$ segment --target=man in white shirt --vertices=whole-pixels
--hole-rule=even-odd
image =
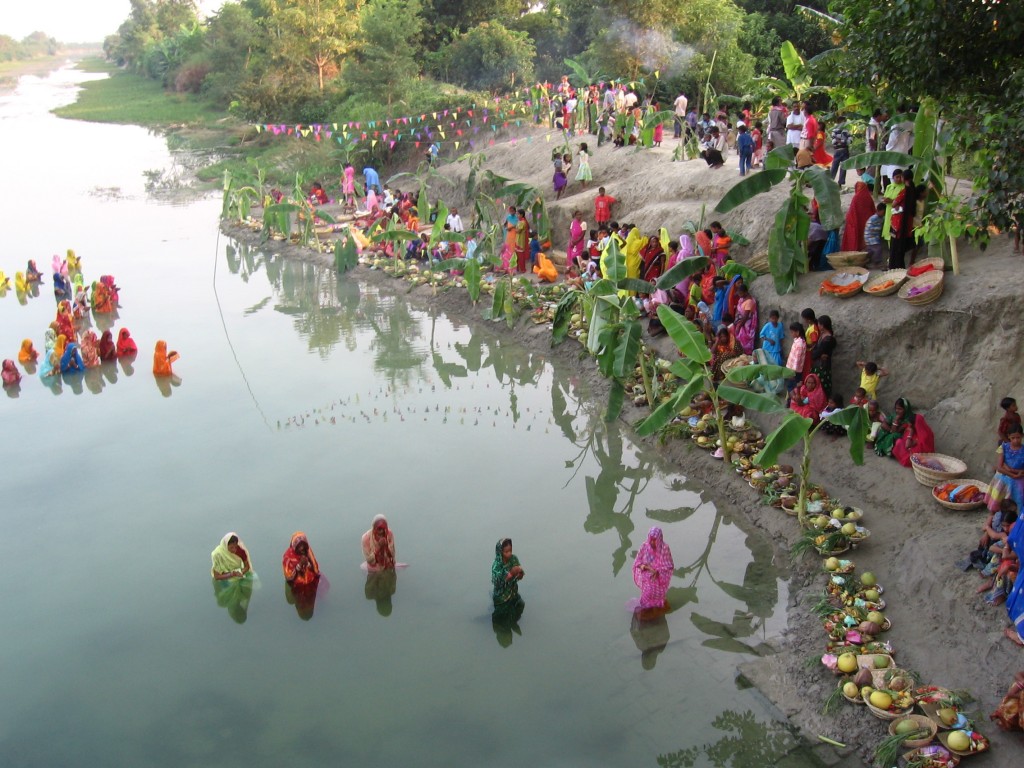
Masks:
[[[452,208],[446,220],[446,222],[452,232],[463,232],[463,224],[457,208]]]
[[[674,136],[677,140],[682,137],[683,124],[687,114],[688,98],[681,92],[674,103]]]
[[[802,113],[800,109],[800,102],[794,101],[791,106],[791,109],[786,121],[786,143],[795,148],[799,147],[802,131],[804,126]]]

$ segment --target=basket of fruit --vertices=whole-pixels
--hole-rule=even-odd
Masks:
[[[898,764],[899,768],[957,768],[960,758],[942,746],[932,745],[921,747],[910,751],[900,756]]]
[[[989,743],[986,737],[976,731],[964,729],[940,733],[938,737],[943,746],[955,755],[962,757],[975,755],[987,751],[989,747]]]
[[[937,726],[928,718],[922,715],[912,714],[895,719],[891,722],[888,730],[890,735],[903,735],[907,737],[902,742],[905,747],[916,748],[927,746],[935,737],[937,732]]]
[[[911,713],[913,706],[913,698],[909,691],[895,691],[880,689],[873,689],[864,696],[867,707],[870,713],[881,720],[894,720]]]
[[[933,498],[943,507],[956,511],[967,511],[979,508],[985,505],[986,496],[989,492],[989,486],[985,483],[971,479],[959,479],[953,482],[946,482],[934,486],[932,492]]]

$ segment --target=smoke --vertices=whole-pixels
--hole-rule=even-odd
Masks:
[[[692,47],[675,41],[670,34],[656,30],[643,28],[621,17],[610,24],[606,32],[606,39],[638,61],[649,71],[660,71],[662,76],[674,76],[682,73],[695,51]]]

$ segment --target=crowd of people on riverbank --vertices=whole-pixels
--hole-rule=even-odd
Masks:
[[[103,275],[87,287],[81,261],[73,250],[68,250],[66,259],[54,254],[52,262],[52,285],[56,306],[56,316],[43,333],[42,353],[37,348],[31,338],[22,339],[17,359],[4,359],[2,365],[2,385],[10,396],[17,396],[23,379],[18,364],[29,376],[38,373],[45,385],[56,386],[67,376],[74,377],[120,360],[130,375],[132,363],[138,352],[137,344],[126,326],[115,331],[114,324],[119,317],[120,290],[112,275]],[[16,287],[21,303],[26,304],[29,297],[38,298],[44,279],[34,260],[29,260],[25,272],[16,274]],[[166,341],[157,340],[154,351],[153,374],[159,378],[175,379],[171,364],[180,357],[176,351],[168,351]]]

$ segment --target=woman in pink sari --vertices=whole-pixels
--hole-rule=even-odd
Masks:
[[[639,608],[643,611],[662,611],[670,609],[666,597],[674,567],[670,547],[664,542],[662,530],[657,526],[651,528],[646,539],[640,548],[633,566],[634,583],[641,589],[641,594]]]
[[[567,247],[567,267],[573,268],[577,268],[582,271],[583,267],[582,260],[584,252],[586,239],[586,233],[585,224],[582,220],[582,212],[575,209],[570,225],[569,239]]]
[[[903,467],[909,467],[911,463],[911,456],[916,453],[932,453],[935,449],[934,433],[922,415],[918,413],[915,416],[912,427],[908,426],[900,437],[893,443],[892,455]]]
[[[758,315],[757,302],[750,294],[746,286],[741,283],[736,286],[736,293],[738,298],[733,325],[736,337],[743,349],[744,354],[752,355],[758,334]]]
[[[794,389],[791,395],[790,408],[802,416],[810,419],[815,423],[819,422],[821,412],[827,404],[827,396],[821,385],[818,375],[811,373],[806,376],[803,382]]]

